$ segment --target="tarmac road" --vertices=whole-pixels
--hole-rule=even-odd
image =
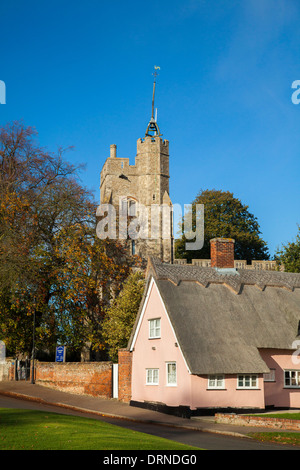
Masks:
[[[129,421],[123,419],[119,419],[94,415],[87,413],[76,411],[30,401],[10,397],[0,396],[0,408],[6,408],[29,409],[79,416],[93,419],[97,419],[133,430],[138,431],[198,447],[202,449],[211,450],[299,450],[299,447],[295,447],[282,445],[261,443],[251,439],[235,437],[199,431],[178,428],[148,423],[141,423]]]

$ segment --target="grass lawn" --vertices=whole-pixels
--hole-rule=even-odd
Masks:
[[[251,415],[249,416],[265,417],[279,419],[287,419],[300,420],[300,413],[287,413],[281,412],[283,413],[272,413],[266,414],[268,413],[263,414],[259,414]]]
[[[275,432],[255,433],[249,434],[253,438],[265,442],[275,442],[283,444],[287,444],[291,445],[300,446],[300,433],[294,432],[286,432]],[[283,419],[300,420],[300,413],[286,413],[282,412],[282,413],[261,414],[251,415],[254,416],[265,417],[279,419]]]
[[[253,438],[262,442],[274,442],[282,444],[287,444],[291,445],[300,446],[300,433],[292,432],[268,432],[264,433],[258,432],[260,433],[252,433],[248,435]]]
[[[0,408],[0,450],[7,450],[196,450],[196,448],[147,434],[133,431],[97,420],[67,415],[29,410],[13,409],[6,409]]]

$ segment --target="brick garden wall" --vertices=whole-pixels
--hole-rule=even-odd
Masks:
[[[254,426],[277,429],[279,430],[293,430],[300,431],[300,421],[296,420],[288,419],[275,418],[243,415],[217,413],[215,416],[216,423],[232,424],[246,426]]]
[[[86,362],[78,363],[67,362],[63,363],[48,362],[36,362],[35,367],[36,365],[35,383],[55,389],[68,392],[82,395],[83,394],[106,398],[112,398],[112,362],[96,362],[90,363]]]
[[[80,395],[87,395],[109,399],[113,397],[113,379],[112,362],[51,362],[43,362],[35,361],[35,383],[50,388]],[[118,383],[118,400],[130,403],[131,398],[131,383],[132,361],[132,355],[127,349],[120,349],[119,354]],[[0,368],[0,380],[15,380],[15,359],[5,366],[5,371]],[[31,381],[31,365],[30,368],[30,377],[26,379]]]

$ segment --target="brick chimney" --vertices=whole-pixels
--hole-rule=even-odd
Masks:
[[[220,268],[234,268],[234,246],[235,240],[230,238],[215,238],[210,240],[211,248],[211,267]]]

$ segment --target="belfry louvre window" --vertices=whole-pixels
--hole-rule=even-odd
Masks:
[[[153,319],[149,320],[149,338],[160,338],[161,334],[161,319],[159,318],[155,318],[157,319]]]
[[[137,204],[135,200],[129,199],[128,202],[128,215],[132,217],[138,216],[137,215]]]

